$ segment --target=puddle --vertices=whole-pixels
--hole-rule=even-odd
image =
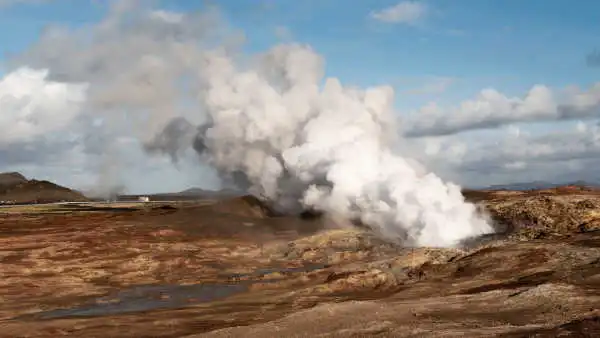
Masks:
[[[196,303],[219,300],[247,290],[250,284],[209,284],[187,285],[149,285],[137,286],[119,291],[118,293],[100,298],[93,303],[70,309],[58,309],[34,314],[37,319],[52,319],[72,317],[89,317],[124,314],[154,310],[180,308]]]
[[[92,317],[136,313],[155,310],[181,308],[198,303],[220,300],[236,294],[246,292],[253,283],[268,283],[278,281],[273,279],[254,279],[233,283],[182,285],[144,285],[127,288],[110,295],[96,299],[93,303],[89,303],[75,308],[50,310],[33,314],[34,318],[44,320],[74,317]],[[260,269],[248,274],[240,274],[228,275],[229,278],[256,278],[276,272],[283,273],[293,273],[308,272],[329,267],[323,264],[309,264],[299,267],[283,268],[279,267]]]

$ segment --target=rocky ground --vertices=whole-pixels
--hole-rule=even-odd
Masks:
[[[325,219],[305,219],[269,216],[267,210],[250,198],[207,204],[194,203],[137,208],[77,208],[0,210],[0,337],[356,337],[600,337],[600,195],[588,190],[535,192],[482,192],[466,195],[481,202],[494,219],[500,233],[467,241],[459,249],[401,248],[376,237],[364,229],[334,226]]]

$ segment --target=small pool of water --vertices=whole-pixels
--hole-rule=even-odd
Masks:
[[[122,290],[114,294],[97,299],[92,303],[69,309],[59,309],[42,312],[35,315],[38,319],[52,319],[70,317],[87,317],[113,315],[147,311],[153,310],[185,307],[197,303],[214,301],[247,291],[249,284],[240,283],[238,284],[209,284],[187,285],[148,285],[136,286]]]
[[[263,279],[250,279],[233,283],[214,283],[187,285],[142,285],[125,288],[113,294],[98,298],[91,302],[77,307],[65,309],[58,309],[36,313],[32,316],[37,319],[53,319],[75,317],[90,317],[125,314],[164,309],[182,308],[197,303],[216,301],[247,291],[252,284],[273,282],[277,280]],[[255,278],[277,272],[284,273],[293,273],[308,272],[328,267],[323,264],[309,264],[303,266],[287,268],[277,267],[260,269],[248,274],[242,274],[228,275],[229,278]]]

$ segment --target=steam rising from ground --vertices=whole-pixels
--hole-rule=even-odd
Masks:
[[[84,32],[49,32],[37,46],[20,58],[30,66],[50,69],[52,76],[66,82],[86,83],[89,87],[86,110],[108,118],[118,115],[120,110],[137,113],[130,120],[141,121],[129,133],[143,140],[148,153],[166,153],[177,163],[179,153],[192,146],[204,161],[215,168],[225,184],[232,184],[273,201],[281,211],[296,212],[307,208],[319,210],[349,220],[360,220],[385,236],[402,240],[407,244],[430,246],[448,246],[468,237],[493,231],[485,217],[479,214],[474,205],[465,202],[458,186],[443,181],[414,161],[393,151],[401,141],[393,112],[394,89],[387,86],[365,89],[345,87],[335,78],[324,79],[324,60],[308,46],[293,44],[278,45],[262,54],[249,58],[235,52],[235,43],[197,43],[218,40],[219,34],[208,34],[213,20],[206,20],[208,14],[196,18],[155,12],[125,16],[121,11],[115,11],[99,26]],[[116,128],[122,128],[124,123],[111,123]],[[59,50],[70,58],[55,54]]]
[[[276,202],[278,207],[287,211],[311,208],[349,219],[358,219],[389,237],[401,238],[411,244],[431,246],[450,246],[463,238],[492,231],[487,221],[478,214],[474,205],[465,202],[458,186],[443,181],[414,162],[393,152],[394,139],[393,89],[387,86],[366,89],[346,88],[336,78],[323,79],[323,60],[309,47],[293,44],[273,47],[249,67],[241,70],[228,55],[220,53],[207,54],[201,71],[206,88],[201,94],[210,121],[198,129],[195,141],[197,151],[226,178],[245,186],[253,192]]]

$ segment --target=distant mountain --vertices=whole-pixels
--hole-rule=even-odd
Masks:
[[[200,188],[191,188],[183,191],[170,193],[147,194],[143,195],[135,194],[137,195],[122,195],[118,196],[118,200],[137,200],[143,196],[149,197],[153,201],[177,201],[188,200],[211,199],[219,199],[235,197],[244,195],[243,193],[232,189],[214,190],[207,190]]]
[[[552,183],[544,181],[539,181],[516,183],[497,185],[492,185],[485,188],[482,190],[514,190],[519,191],[534,190],[549,189],[564,186],[594,187],[600,187],[599,183],[594,183],[578,180],[578,181],[563,183]]]
[[[29,180],[20,173],[12,172],[8,173],[0,173],[0,204],[18,204],[41,203],[49,203],[65,201],[88,201],[88,199],[81,193],[48,181],[41,180],[41,181],[33,179]]]
[[[24,183],[28,181],[25,176],[17,172],[8,172],[4,173],[0,173],[0,191],[4,190],[4,188],[7,188],[16,185],[20,183]]]
[[[173,194],[177,195],[190,196],[239,196],[243,194],[238,191],[232,189],[214,190],[207,190],[200,188],[192,188]]]

